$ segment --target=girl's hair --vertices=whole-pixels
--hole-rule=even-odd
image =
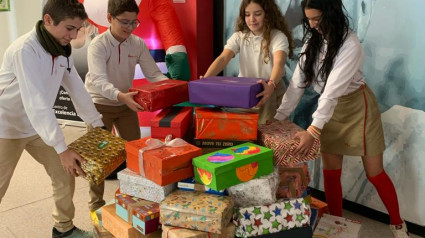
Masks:
[[[301,58],[304,54],[305,59],[304,64],[298,63],[305,76],[305,87],[309,87],[319,76],[324,80],[324,84],[323,91],[330,73],[333,67],[335,57],[342,46],[349,32],[349,19],[346,13],[346,11],[341,0],[303,0],[301,4],[303,11],[303,23],[304,33],[303,42],[307,42],[307,46],[304,52],[301,52]],[[305,14],[305,9],[314,9],[322,11],[321,19],[318,22],[321,33],[310,27],[309,21]],[[327,42],[327,52],[320,68],[316,76],[315,69],[319,63],[319,54],[324,42],[325,38]]]
[[[79,18],[85,21],[88,17],[84,7],[78,0],[48,0],[44,6],[43,8],[42,15],[49,14],[53,21],[53,25],[58,25],[61,21],[65,20],[68,18]]]
[[[260,5],[263,9],[265,14],[264,20],[263,33],[262,49],[264,54],[264,62],[266,63],[270,62],[269,49],[271,38],[271,30],[276,29],[282,31],[288,39],[289,45],[289,53],[288,55],[291,59],[293,56],[293,41],[291,32],[289,31],[284,17],[274,0],[242,0],[240,8],[239,16],[236,23],[236,31],[241,31],[245,33],[249,33],[250,30],[245,21],[245,10],[247,6],[251,3],[255,3]],[[245,39],[247,39],[249,34],[247,34],[245,34]]]
[[[139,12],[139,8],[135,0],[109,0],[108,3],[108,13],[110,13],[112,17],[116,17],[125,12],[135,12],[137,15]]]

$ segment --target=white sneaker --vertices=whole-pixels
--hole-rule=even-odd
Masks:
[[[410,237],[408,232],[407,229],[405,222],[401,223],[403,224],[397,225],[390,225],[390,228],[393,233],[394,238],[405,238]]]

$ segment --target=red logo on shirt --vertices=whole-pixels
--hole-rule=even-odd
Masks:
[[[67,66],[61,64],[58,66],[62,67],[66,67]]]
[[[128,57],[130,58],[137,57],[136,55],[130,55],[129,53]]]

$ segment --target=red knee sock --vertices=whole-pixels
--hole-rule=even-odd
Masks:
[[[374,185],[390,216],[390,223],[393,225],[398,225],[403,223],[403,222],[400,216],[398,200],[395,188],[390,178],[386,173],[384,169],[381,173],[373,177],[367,177],[370,182]]]
[[[332,170],[325,170],[324,168],[323,172],[324,178],[324,189],[325,191],[326,201],[329,207],[330,214],[336,216],[342,217],[342,194],[341,175],[342,169]]]

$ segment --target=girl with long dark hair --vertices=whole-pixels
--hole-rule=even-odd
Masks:
[[[301,154],[306,154],[313,144],[315,138],[320,139],[323,165],[324,188],[331,215],[342,216],[342,195],[341,176],[343,159],[343,155],[361,156],[367,178],[375,187],[390,215],[390,227],[395,237],[409,237],[406,226],[400,216],[397,195],[393,184],[383,167],[383,152],[385,148],[381,119],[377,101],[372,91],[368,88],[361,70],[364,60],[364,53],[357,36],[349,27],[349,20],[341,0],[303,0],[302,5],[304,15],[303,22],[305,44],[301,52],[300,60],[297,66],[288,89],[274,119],[282,120],[287,118],[296,107],[305,89],[311,86],[320,94],[317,110],[312,114],[313,120],[307,131],[296,134],[300,139],[300,144],[294,153]]]

